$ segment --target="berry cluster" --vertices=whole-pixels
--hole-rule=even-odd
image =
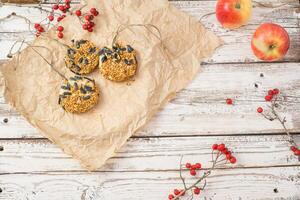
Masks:
[[[289,141],[291,145],[290,149],[296,156],[300,156],[300,150],[297,146],[294,140],[292,135],[289,132],[285,125],[286,121],[285,117],[283,118],[282,119],[276,109],[278,106],[278,99],[280,92],[280,90],[276,88],[277,89],[274,89],[268,90],[267,94],[264,99],[265,99],[266,102],[270,102],[272,104],[269,107],[271,111],[269,112],[263,111],[265,110],[261,107],[258,107],[257,110],[258,114],[259,113],[267,119],[271,121],[272,121],[276,120],[280,122],[288,137],[289,137]]]
[[[275,98],[273,97],[275,97],[280,93],[279,89],[275,88],[276,89],[268,90],[267,96],[266,94],[265,99],[265,101],[270,102]],[[261,107],[258,107],[257,110],[258,113],[261,113],[265,110]]]
[[[57,27],[58,35],[57,33],[58,38],[63,38],[63,33],[64,27],[63,26],[59,26]]]
[[[35,26],[34,27],[36,31],[36,37],[40,36],[41,33],[45,32],[45,30],[43,26],[41,24],[37,23],[33,25]]]
[[[195,176],[196,176],[197,172],[196,170],[200,170],[202,166],[200,163],[197,163],[193,165],[191,163],[187,163],[186,162],[185,167],[190,170],[190,175]]]
[[[225,156],[227,161],[228,161],[232,164],[235,164],[237,160],[236,159],[233,155],[232,157],[232,152],[228,150],[228,148],[224,145],[226,144],[221,143],[223,144],[213,144],[212,146],[212,150],[214,151],[218,151],[218,153]]]
[[[223,164],[227,164],[228,162],[232,164],[235,164],[237,160],[236,159],[224,144],[220,144],[213,144],[212,147],[212,166],[208,169],[206,170],[202,169],[202,166],[200,163],[191,164],[190,162],[183,164],[180,161],[180,177],[182,181],[184,189],[174,189],[172,193],[168,195],[168,199],[171,200],[178,200],[185,196],[189,195],[191,200],[193,196],[194,195],[198,195],[205,189],[206,185],[206,179],[216,167],[218,167]],[[191,176],[196,177],[197,173],[201,168],[203,172],[201,176],[197,176],[197,179],[195,183],[189,186],[187,186],[185,179],[182,175],[183,170],[188,170]]]
[[[182,189],[174,189],[173,194],[169,194],[168,197],[169,200],[171,200],[175,198],[175,196],[184,196],[185,195],[185,191]]]
[[[84,15],[84,17],[82,13],[81,10],[76,10],[75,13],[78,17],[82,17],[83,16],[84,20],[85,21],[83,25],[82,24],[82,29],[85,30],[87,30],[89,32],[93,32],[93,31],[95,24],[93,21],[94,17],[98,16],[99,14],[99,13],[96,8],[91,8],[90,11],[91,12]]]
[[[58,4],[53,5],[52,8],[54,10],[58,10],[62,12],[62,13],[66,13],[69,12],[70,7],[71,9],[70,3],[71,5],[71,0],[65,0],[64,3]],[[58,18],[57,21],[60,21]]]

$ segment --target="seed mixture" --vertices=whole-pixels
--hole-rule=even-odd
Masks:
[[[58,103],[62,106],[65,111],[72,113],[82,113],[86,112],[92,108],[97,104],[99,98],[99,94],[100,92],[94,81],[86,77],[78,76],[74,76],[65,81],[61,87],[59,94],[59,101]]]
[[[99,50],[94,44],[89,41],[85,40],[81,40],[77,41],[73,41],[73,43],[72,47],[67,50],[67,54],[65,58],[65,62],[67,67],[74,73],[79,75],[83,75],[88,74],[92,72],[98,67],[99,63]]]
[[[112,49],[105,47],[99,52],[100,56],[100,73],[107,79],[113,81],[120,82],[128,80],[136,74],[137,67],[136,52],[130,45],[124,46],[118,45],[120,44],[117,44],[113,45]]]

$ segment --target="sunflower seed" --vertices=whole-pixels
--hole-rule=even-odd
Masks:
[[[77,91],[78,89],[79,88],[77,83],[75,81],[74,84],[74,90]]]
[[[128,60],[126,59],[124,60],[125,64],[130,65],[133,63],[131,61],[133,60]]]
[[[89,60],[88,59],[84,59],[84,64],[87,65],[89,64]]]
[[[81,69],[79,65],[74,65],[75,69],[78,71],[82,70]]]
[[[127,45],[127,51],[130,53],[134,51],[134,49],[129,45]]]
[[[82,64],[81,63],[83,62],[83,58],[81,56],[78,61],[78,63]]]
[[[67,51],[68,54],[71,55],[75,54],[77,52],[73,49],[69,48]]]
[[[89,86],[85,85],[84,88],[85,90],[89,92],[93,91],[93,88]]]
[[[104,55],[101,59],[102,64],[103,63],[107,61],[107,57],[105,56]]]
[[[85,89],[81,88],[80,87],[80,91],[82,94],[86,94],[87,92]]]
[[[82,80],[82,77],[80,76],[73,76],[78,80]]]
[[[71,89],[69,85],[63,86],[65,85],[61,86],[61,89],[68,90],[70,90]]]
[[[102,48],[98,53],[99,57],[100,56],[104,54],[104,50]]]
[[[92,47],[94,48],[89,48],[88,52],[90,53],[94,53],[96,51],[96,47]]]
[[[64,96],[68,96],[72,94],[71,92],[64,92],[63,94]]]
[[[88,100],[92,97],[90,96],[85,96],[84,95],[83,100]]]

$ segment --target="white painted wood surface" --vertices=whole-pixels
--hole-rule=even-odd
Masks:
[[[209,180],[209,185],[199,199],[287,199],[296,200],[300,199],[300,162],[290,152],[281,127],[277,122],[269,122],[259,116],[256,112],[257,107],[265,104],[263,100],[264,93],[267,89],[276,87],[281,89],[287,100],[281,107],[282,115],[287,117],[289,129],[295,133],[300,133],[300,27],[299,23],[300,13],[299,1],[295,0],[289,4],[278,8],[268,8],[255,6],[254,13],[249,25],[234,31],[222,29],[213,15],[203,18],[201,21],[225,41],[225,45],[216,51],[212,58],[205,61],[202,73],[170,103],[142,130],[125,145],[104,167],[93,173],[87,173],[79,164],[37,133],[21,116],[5,103],[3,97],[0,97],[0,146],[5,147],[0,153],[0,200],[106,200],[124,199],[137,200],[148,198],[152,200],[167,199],[167,195],[174,187],[181,187],[178,175],[178,163],[182,154],[185,161],[202,162],[205,168],[209,165],[208,161],[211,143],[224,142],[232,147],[238,158],[238,164],[226,169],[218,169]],[[258,25],[266,21],[279,23],[290,33],[292,46],[284,61],[275,63],[262,63],[257,61],[251,52],[250,45],[251,36]],[[5,59],[9,46],[15,41],[21,38],[32,39],[24,22],[20,20],[10,20],[0,24],[0,59]],[[203,15],[213,11],[216,1],[212,0],[196,1],[171,1],[175,6],[200,20]],[[14,11],[35,20],[45,17],[35,8],[22,8],[14,6],[0,7],[0,18]],[[277,5],[288,2],[286,0],[276,0],[272,1],[260,0],[261,3]],[[235,106],[229,106],[224,103],[227,97],[234,98]],[[3,118],[8,118],[8,123],[1,122]],[[300,135],[296,134],[297,142],[300,142]],[[259,77],[262,72],[265,77]],[[45,7],[52,5],[47,3]]]

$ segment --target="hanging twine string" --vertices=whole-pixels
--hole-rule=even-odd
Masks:
[[[25,44],[43,59],[51,68],[54,71],[58,74],[64,79],[67,80],[67,78],[53,66],[52,61],[52,54],[50,49],[44,46],[34,46],[24,40],[18,41],[16,41],[11,48],[7,56],[7,57],[12,58],[14,54],[15,56],[17,53],[17,64],[15,68],[19,65],[19,57],[21,50],[21,49],[23,46]],[[35,48],[42,48],[47,50],[51,55],[51,62],[50,62]],[[13,48],[19,43],[21,43],[19,48],[17,52],[13,53]]]
[[[67,80],[67,78],[53,66],[52,61],[52,55],[51,58],[51,62],[48,61],[41,53],[37,51],[34,47],[39,48],[43,48],[47,50],[47,51],[51,53],[51,50],[46,47],[42,46],[33,46],[29,45],[30,48],[44,60],[51,68],[51,69],[61,76],[63,79]]]
[[[123,24],[119,26],[112,41],[112,46],[114,46],[117,42],[118,38],[122,32],[132,27],[143,27],[157,39],[159,40],[163,52],[174,69],[177,69],[174,65],[170,56],[171,53],[170,53],[168,49],[165,45],[163,41],[162,35],[160,29],[156,26],[152,24],[126,24],[128,25]],[[179,68],[182,69],[182,67]]]

